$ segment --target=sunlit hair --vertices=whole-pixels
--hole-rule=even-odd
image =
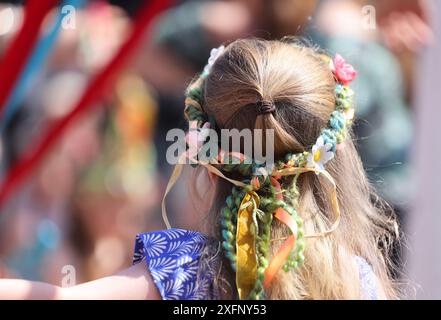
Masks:
[[[267,41],[254,39],[236,40],[228,45],[224,53],[219,57],[205,81],[203,93],[204,111],[215,119],[217,127],[221,129],[243,128],[275,129],[275,157],[283,157],[287,152],[296,153],[309,150],[327,123],[335,105],[334,90],[336,83],[328,64],[323,60],[320,51],[289,39],[278,41]],[[372,267],[382,296],[392,299],[398,297],[390,272],[393,268],[388,254],[392,243],[397,237],[397,225],[392,211],[376,194],[368,181],[358,154],[350,137],[337,151],[334,159],[327,163],[326,169],[336,182],[341,214],[340,226],[330,235],[320,238],[306,239],[305,259],[303,266],[288,272],[279,272],[266,293],[268,299],[359,299],[363,297],[360,285],[359,271],[355,259],[356,255],[365,258]],[[332,210],[328,199],[329,185],[314,173],[302,174],[297,181],[300,195],[298,205],[298,211],[304,221],[305,235],[325,231],[332,220]],[[220,239],[220,212],[227,195],[231,193],[231,185],[222,179],[216,179],[213,194],[209,197],[206,190],[198,190],[198,179],[193,180],[197,206],[202,207],[204,199],[212,199],[208,215],[206,221],[213,237]],[[224,261],[219,271],[218,283],[223,298],[233,298],[236,291],[233,273]],[[289,230],[283,225],[274,220],[271,233],[271,253],[275,253],[281,243],[280,239],[289,235]],[[259,114],[256,108],[256,101],[272,101],[277,109],[272,113]],[[292,180],[288,179],[283,186],[289,201]]]

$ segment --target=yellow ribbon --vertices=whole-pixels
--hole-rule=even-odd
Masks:
[[[249,192],[244,197],[240,205],[237,220],[236,245],[236,255],[237,259],[236,264],[237,268],[236,277],[236,284],[240,299],[246,299],[249,295],[255,284],[257,279],[257,266],[258,266],[256,250],[256,244],[257,226],[254,222],[253,214],[260,204],[259,196],[254,192]]]

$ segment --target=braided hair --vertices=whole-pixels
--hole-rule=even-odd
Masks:
[[[317,172],[325,172],[324,165],[340,153],[351,152],[352,142],[345,147],[348,151],[339,151],[342,143],[350,138],[353,112],[353,93],[349,85],[355,74],[339,55],[334,59],[300,44],[257,40],[237,40],[226,49],[222,46],[214,51],[204,72],[190,84],[186,92],[185,115],[188,121],[195,122],[200,130],[207,121],[218,128],[252,128],[254,119],[254,128],[277,128],[275,137],[276,155],[275,171],[290,168],[309,168]],[[265,279],[274,253],[273,241],[281,240],[272,238],[276,211],[283,209],[296,224],[292,228],[296,240],[281,268],[286,273],[301,267],[305,261],[305,223],[300,211],[303,200],[300,173],[290,176],[277,177],[270,173],[262,174],[263,165],[252,159],[248,161],[236,153],[225,150],[216,157],[216,168],[223,174],[240,182],[240,186],[234,184],[219,210],[219,231],[223,252],[232,274],[236,273],[238,268],[237,253],[238,215],[242,209],[245,195],[255,193],[259,201],[254,201],[252,212],[255,228],[248,230],[255,233],[255,252],[257,266],[254,285],[246,294],[245,299],[264,299],[269,297]],[[352,165],[351,172],[361,179],[348,184],[350,190],[339,184],[338,188],[340,192],[363,194],[363,198],[345,200],[343,208],[357,208],[369,218],[358,216],[350,218],[356,229],[365,230],[365,234],[376,239],[385,239],[389,237],[391,219],[384,217],[378,209],[373,207],[369,199],[373,193],[365,179],[361,165],[357,157],[346,162]],[[353,235],[353,251],[366,257],[382,281],[390,296],[394,294],[388,273],[386,252],[378,252],[375,242]],[[267,62],[272,54],[279,59],[290,56],[291,65],[271,67]],[[322,221],[312,224],[308,221],[308,229],[323,231],[329,218],[324,215]],[[329,206],[321,196],[313,194],[318,212]],[[335,286],[328,295],[338,297],[346,289]],[[331,165],[330,171],[336,177],[338,170]],[[297,127],[299,123],[305,128],[300,132]],[[336,275],[336,279],[345,275]]]

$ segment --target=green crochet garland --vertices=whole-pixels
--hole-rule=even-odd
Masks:
[[[288,203],[284,200],[276,200],[276,192],[270,181],[270,177],[257,174],[258,170],[261,166],[254,163],[249,164],[239,160],[237,164],[232,164],[233,155],[227,155],[223,160],[223,164],[217,167],[225,173],[239,172],[243,178],[242,182],[246,184],[246,188],[233,187],[231,194],[225,199],[225,205],[222,209],[220,223],[223,249],[233,271],[236,272],[236,228],[238,211],[246,192],[257,191],[260,198],[260,206],[253,211],[258,230],[256,248],[258,260],[257,279],[253,289],[247,298],[253,300],[265,299],[265,292],[263,287],[264,273],[269,264],[270,236],[273,214],[277,208],[282,208],[295,219],[298,231],[294,248],[282,268],[286,272],[303,265],[305,248],[303,222],[296,209],[299,198],[299,192],[297,186],[297,175],[287,189],[283,189],[283,199],[290,199],[291,203]],[[319,137],[329,146],[331,152],[335,153],[338,144],[344,141],[348,134],[352,120],[352,103],[353,91],[346,85],[338,83],[335,89],[335,96],[336,100],[335,109],[331,116],[327,127],[322,130]],[[202,110],[203,100],[203,88],[204,80],[210,73],[206,70],[201,76],[188,87],[186,94],[186,100],[185,115],[189,121],[196,121],[199,129],[209,120],[207,114]],[[288,167],[306,167],[312,152],[304,152],[296,154],[287,154],[284,160],[276,163],[276,170]],[[250,182],[257,177],[260,186],[257,190]]]

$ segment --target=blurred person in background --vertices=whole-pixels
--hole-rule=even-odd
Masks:
[[[408,159],[413,132],[411,104],[412,83],[408,80],[413,76],[405,76],[410,67],[401,64],[401,54],[414,54],[423,46],[430,42],[430,29],[423,13],[426,7],[426,1],[370,1],[326,0],[318,9],[315,23],[311,25],[311,33],[316,40],[332,52],[344,52],[352,57],[355,65],[361,72],[356,84],[362,93],[356,98],[360,113],[360,119],[356,127],[361,156],[371,179],[384,197],[398,209],[404,210],[409,203],[413,190],[409,178]],[[400,29],[406,23],[407,29]],[[412,32],[404,32],[408,29],[415,30]],[[418,12],[422,15],[418,21]],[[402,30],[398,36],[397,29]],[[395,19],[396,15],[402,18]],[[382,79],[374,82],[373,79]],[[412,25],[413,20],[417,21]]]
[[[3,230],[0,237],[13,241],[3,241],[3,255],[7,257],[8,264],[18,273],[34,279],[47,279],[51,281],[58,282],[62,276],[58,270],[71,259],[70,254],[69,244],[65,242],[66,230],[68,226],[68,217],[69,203],[76,177],[83,167],[99,153],[97,137],[95,133],[98,117],[91,115],[80,124],[71,128],[69,133],[54,152],[49,155],[46,161],[23,191],[10,202],[7,209],[3,211],[2,222],[0,226]],[[79,72],[64,70],[58,70],[55,74],[46,76],[45,81],[39,82],[35,89],[43,94],[37,96],[42,100],[33,99],[26,101],[26,107],[21,108],[18,118],[12,124],[14,129],[9,128],[5,137],[7,144],[6,154],[12,163],[18,155],[22,153],[36,134],[67,111],[65,101],[74,100],[81,91],[85,84],[85,77]]]
[[[439,141],[439,132],[441,113],[440,105],[441,97],[440,85],[441,65],[441,1],[432,1],[429,16],[434,29],[434,40],[428,48],[423,51],[415,73],[415,83],[417,89],[415,93],[416,129],[416,142],[412,154],[413,176],[416,185],[415,200],[412,205],[411,212],[406,228],[409,240],[409,245],[406,252],[408,262],[406,273],[412,282],[407,298],[428,299],[441,299],[441,253],[440,246],[441,240],[439,231],[441,226],[441,203],[440,199],[441,181],[441,175],[439,170],[431,165],[433,159],[439,159],[441,155],[441,145]]]
[[[129,265],[134,234],[146,229],[145,225],[155,228],[157,218],[149,216],[150,208],[160,201],[155,196],[155,151],[151,143],[156,115],[156,106],[154,93],[137,74],[135,70],[128,70],[126,75],[119,80],[115,90],[108,94],[103,104],[112,111],[88,113],[70,128],[57,147],[45,160],[30,182],[2,210],[0,221],[0,231],[2,263],[10,274],[60,284],[64,265],[74,265],[77,271],[76,276],[79,281],[86,281],[109,274]],[[102,2],[92,2],[87,8],[76,12],[76,30],[62,29],[56,47],[42,73],[34,80],[22,106],[3,132],[4,151],[2,155],[2,164],[5,169],[9,168],[30,144],[34,144],[45,128],[65,115],[81,95],[88,81],[88,77],[102,67],[111,57],[122,41],[128,28],[128,16],[120,9]],[[8,41],[17,30],[16,26],[4,36],[0,36],[0,44]],[[20,17],[21,7],[14,7],[15,17]],[[113,244],[111,256],[108,251],[108,242]]]
[[[131,253],[128,249],[133,241],[133,235],[143,230],[160,228],[157,222],[158,218],[152,215],[152,208],[156,207],[159,200],[159,196],[156,183],[156,161],[152,138],[155,126],[156,102],[141,78],[128,72],[117,81],[115,103],[106,118],[102,136],[102,150],[99,157],[84,171],[71,198],[71,221],[68,232],[71,236],[78,255],[82,260],[83,273],[86,279],[94,279],[114,273],[130,265]]]

